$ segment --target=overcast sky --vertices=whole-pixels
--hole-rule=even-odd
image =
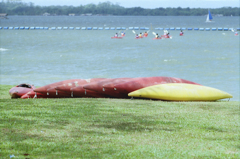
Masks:
[[[162,7],[164,8],[169,7],[175,8],[178,7],[187,8],[185,7],[196,8],[210,8],[231,7],[239,7],[239,0],[20,0],[23,2],[32,2],[36,5],[44,6],[55,5],[68,5],[77,6],[84,5],[92,3],[94,4],[98,4],[100,2],[104,2],[108,1],[114,3],[114,4],[118,3],[119,5],[124,7],[127,8],[133,7],[152,8],[150,9]],[[18,0],[11,0],[14,1],[20,1]]]

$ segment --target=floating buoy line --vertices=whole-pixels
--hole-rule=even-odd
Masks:
[[[15,27],[11,26],[7,27],[9,26],[1,27],[0,25],[0,30],[150,30],[148,27],[38,27],[18,26]],[[188,27],[176,27],[164,28],[159,27],[153,29],[156,30],[180,30],[197,31],[232,31],[237,30],[235,31],[240,31],[240,28],[230,28],[220,27],[206,28],[202,28],[194,27],[196,28]]]

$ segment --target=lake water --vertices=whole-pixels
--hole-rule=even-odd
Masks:
[[[162,76],[177,77],[196,82],[200,84],[219,89],[227,92],[233,95],[233,101],[239,101],[239,36],[234,36],[234,32],[228,31],[184,31],[184,36],[179,36],[179,31],[170,31],[172,39],[153,40],[153,31],[162,35],[163,31],[153,29],[159,27],[181,27],[216,28],[220,27],[233,28],[239,28],[239,17],[213,17],[215,22],[209,23],[205,22],[206,16],[193,17],[129,16],[99,16],[85,17],[51,16],[47,17],[39,16],[9,16],[9,19],[1,19],[0,27],[10,26],[14,27],[17,26],[70,27],[150,27],[149,37],[137,40],[131,30],[126,30],[126,36],[122,39],[110,39],[119,30],[4,30],[0,30],[0,84],[16,85],[22,83],[27,83],[40,86],[64,80],[81,78],[83,79],[101,77],[106,78],[129,77],[139,77]],[[144,31],[134,30],[139,33]]]

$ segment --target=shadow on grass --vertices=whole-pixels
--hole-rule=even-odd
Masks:
[[[2,128],[2,133],[7,136],[8,136],[8,140],[14,143],[21,142],[28,139],[39,138],[39,135],[28,135],[24,132],[22,130],[20,131],[17,129],[12,129],[4,128],[3,130]]]
[[[217,140],[221,141],[223,140],[230,141],[236,141],[239,139],[235,137],[207,137],[206,139],[214,141],[219,141]],[[240,144],[238,148],[240,149]]]
[[[220,111],[220,110],[229,109],[227,107],[220,105],[216,105],[214,102],[214,105],[207,103],[205,104],[199,104],[198,108],[199,107],[201,109],[205,110]]]
[[[131,132],[131,131],[135,132],[136,131],[140,132],[145,131],[153,131],[157,130],[160,131],[158,130],[171,131],[175,131],[179,129],[178,127],[174,127],[168,128],[163,127],[161,128],[158,123],[148,123],[144,124],[137,122],[125,122],[111,123],[111,122],[107,124],[102,124],[98,125],[98,127],[102,127],[106,128],[115,129],[119,131],[126,131]],[[153,127],[157,125],[158,125],[157,127]],[[167,123],[169,123],[168,121]]]
[[[217,132],[227,132],[227,131],[219,128],[211,127],[208,127],[204,128],[205,130]]]
[[[168,131],[176,131],[180,129],[178,122],[173,121],[161,120],[160,121],[160,117],[152,116],[148,116],[140,115],[142,116],[137,116],[133,114],[127,113],[129,114],[123,114],[116,112],[111,115],[107,115],[109,116],[104,120],[98,121],[93,125],[91,126],[97,127],[101,127],[109,129],[114,129],[120,131],[136,132],[149,131],[161,131],[159,130]]]

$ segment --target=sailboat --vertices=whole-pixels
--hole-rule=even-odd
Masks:
[[[208,14],[207,17],[206,22],[212,22],[212,18],[213,20],[210,10],[208,10]]]

